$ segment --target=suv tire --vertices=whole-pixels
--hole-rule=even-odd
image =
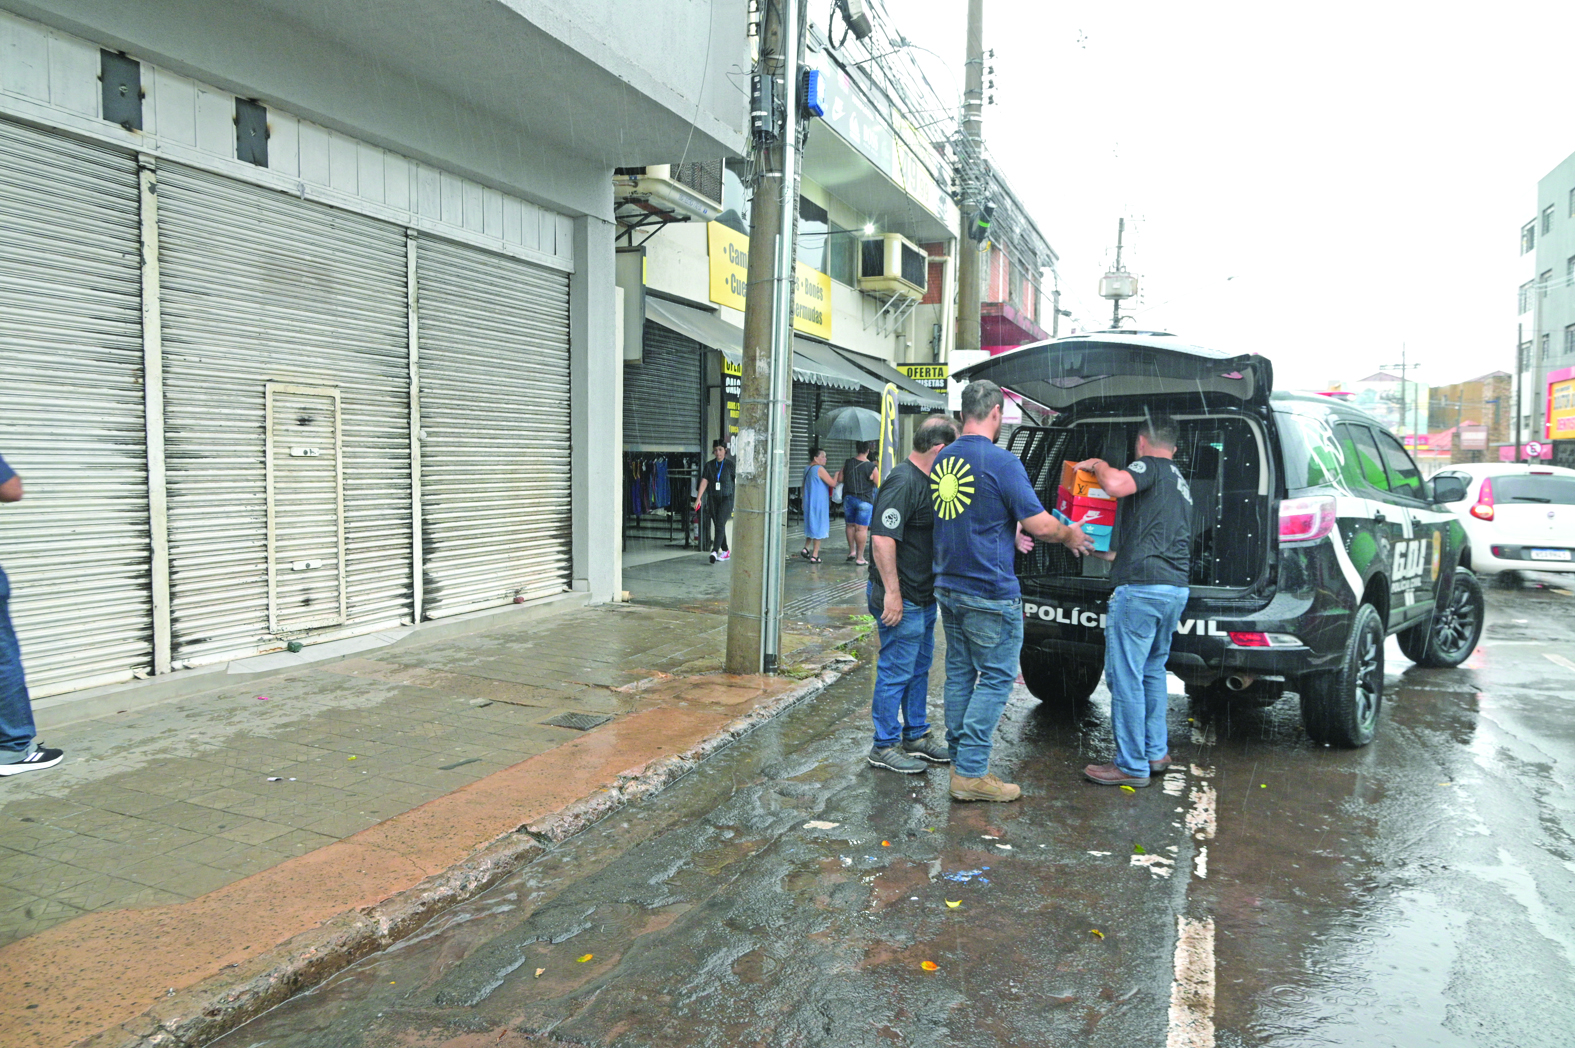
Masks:
[[[1020,665],[1024,682],[1030,692],[1042,702],[1058,707],[1069,709],[1087,701],[1099,683],[1103,669],[1102,664],[1082,659],[1054,655],[1026,648],[1020,653]]]
[[[1383,698],[1385,629],[1382,617],[1373,605],[1364,603],[1356,609],[1341,666],[1333,671],[1304,675],[1299,683],[1302,718],[1306,731],[1315,742],[1349,748],[1364,746],[1373,739]]]
[[[1480,639],[1485,620],[1485,599],[1480,583],[1474,573],[1464,568],[1456,568],[1451,588],[1443,605],[1437,608],[1427,623],[1402,631],[1397,638],[1403,653],[1417,665],[1428,668],[1454,668],[1464,662],[1474,651]]]

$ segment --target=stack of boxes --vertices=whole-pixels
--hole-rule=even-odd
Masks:
[[[1076,462],[1065,461],[1056,501],[1055,514],[1062,522],[1078,525],[1089,538],[1093,540],[1097,551],[1106,552],[1110,550],[1117,506],[1117,502],[1098,486],[1097,478],[1091,471],[1078,470]]]

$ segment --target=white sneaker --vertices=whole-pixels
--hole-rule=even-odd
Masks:
[[[719,558],[718,552],[712,551],[709,555],[708,562],[711,564],[715,564]]]

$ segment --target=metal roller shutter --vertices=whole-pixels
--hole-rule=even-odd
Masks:
[[[568,275],[446,241],[422,238],[417,247],[424,581],[424,614],[435,617],[561,592],[568,588],[571,570],[569,304]]]
[[[0,508],[0,561],[13,582],[11,607],[34,696],[131,678],[152,670],[149,510],[142,367],[138,176],[132,157],[0,121],[0,365],[0,453],[25,480],[25,501]]]
[[[328,629],[394,624],[411,613],[412,585],[408,325],[405,234],[401,229],[276,192],[187,169],[167,167],[159,175],[163,343],[174,659],[177,665],[197,664],[280,645],[279,636],[328,621],[308,608],[270,607],[269,566],[293,573],[284,593],[338,592],[310,574],[341,572],[346,613]],[[316,499],[288,497],[272,507],[277,518],[269,529],[271,489],[264,451],[271,440],[288,462],[291,448],[335,466],[319,410],[277,411],[267,432],[268,383],[337,389],[342,418],[331,427],[343,448],[340,468],[345,559],[290,558],[292,537],[332,514],[333,483],[315,485]]]
[[[705,348],[699,343],[648,320],[644,327],[643,360],[625,364],[623,433],[625,450],[644,452],[699,452],[701,440],[701,369]]]
[[[793,385],[793,398],[791,416],[792,443],[789,449],[789,488],[799,488],[808,463],[809,446],[817,441],[813,426],[821,415],[838,406],[861,406],[879,412],[879,394],[864,390],[846,390],[795,381]],[[827,453],[827,470],[834,474],[854,452],[854,443],[850,441],[830,440],[821,442]]]

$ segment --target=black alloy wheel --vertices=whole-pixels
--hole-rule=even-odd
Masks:
[[[1464,662],[1475,650],[1481,636],[1485,619],[1485,601],[1481,585],[1474,573],[1464,568],[1456,568],[1450,589],[1441,606],[1435,610],[1429,622],[1402,632],[1399,636],[1400,645],[1405,655],[1420,666],[1428,668],[1454,668]]]
[[[1381,614],[1370,604],[1362,604],[1356,609],[1341,666],[1333,671],[1307,674],[1300,681],[1301,710],[1304,726],[1314,742],[1349,748],[1364,746],[1374,737],[1383,699],[1385,630]]]

